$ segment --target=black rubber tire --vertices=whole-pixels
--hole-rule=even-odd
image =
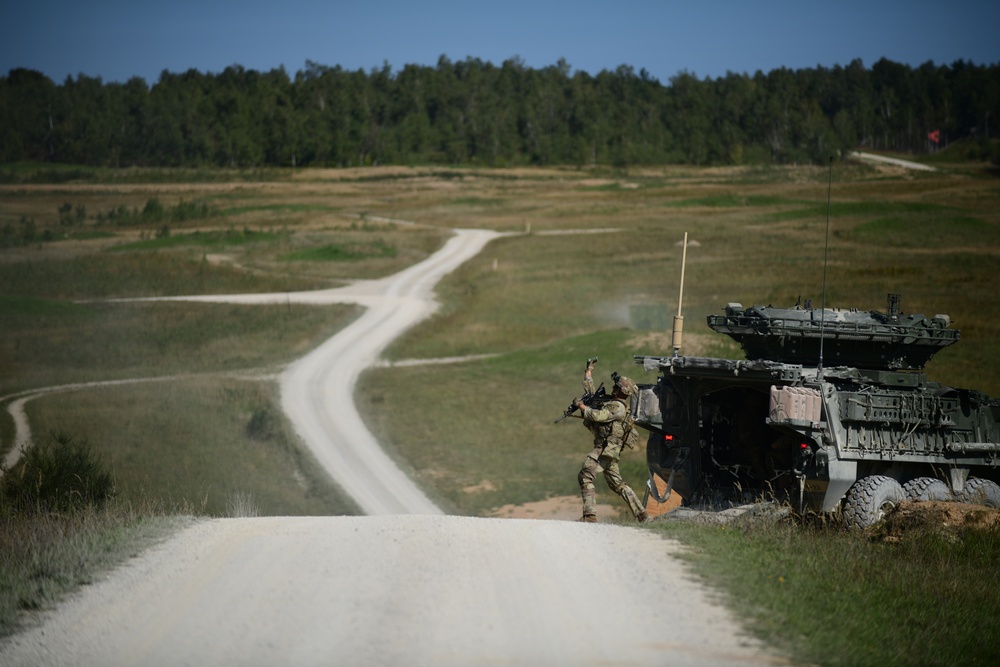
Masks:
[[[899,505],[906,497],[900,484],[894,479],[881,475],[873,475],[857,480],[848,491],[843,503],[843,515],[847,529],[861,529],[875,524],[883,520],[887,513]]]
[[[995,508],[1000,508],[1000,485],[993,481],[981,478],[970,478],[966,482],[963,492],[958,495],[959,502],[982,505]]]
[[[913,501],[949,501],[954,500],[949,487],[944,481],[931,477],[920,477],[910,481],[903,485],[903,491],[907,499]]]

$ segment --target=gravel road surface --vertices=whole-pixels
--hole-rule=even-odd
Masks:
[[[222,519],[199,522],[67,601],[44,625],[9,640],[0,650],[0,665],[172,666],[177,665],[426,665],[430,666],[517,665],[559,666],[618,665],[724,666],[781,664],[740,635],[734,618],[686,575],[679,561],[670,555],[679,547],[650,533],[625,527],[550,521],[404,515],[398,516]]]
[[[458,230],[441,250],[423,262],[381,281],[362,283],[338,291],[339,297],[345,299],[360,297],[368,308],[360,318],[289,368],[281,377],[282,405],[297,431],[332,477],[350,494],[367,515],[402,514],[441,514],[439,510],[384,452],[364,424],[353,403],[354,388],[361,371],[376,363],[382,350],[401,333],[433,312],[436,307],[432,290],[441,278],[478,253],[498,233],[479,230]]]

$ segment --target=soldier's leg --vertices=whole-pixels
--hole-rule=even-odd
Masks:
[[[639,518],[645,511],[640,500],[633,490],[625,483],[620,473],[618,461],[607,457],[601,457],[601,465],[604,470],[604,476],[610,489],[624,500],[628,505],[635,518]]]
[[[578,476],[583,504],[583,516],[584,520],[591,518],[596,519],[596,489],[594,482],[601,468],[596,460],[589,455],[585,460]]]

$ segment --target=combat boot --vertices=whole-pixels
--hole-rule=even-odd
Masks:
[[[635,517],[639,523],[647,523],[651,521],[651,518],[647,511],[643,511]]]
[[[580,522],[593,523],[598,523],[596,515],[590,514],[584,514],[581,519],[577,520]]]

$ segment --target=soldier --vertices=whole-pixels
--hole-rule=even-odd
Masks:
[[[637,386],[629,378],[618,376],[610,399],[601,406],[589,407],[577,400],[576,406],[580,411],[585,425],[594,435],[594,447],[585,460],[578,476],[583,502],[583,515],[580,521],[596,523],[596,490],[594,483],[598,473],[602,470],[609,488],[626,502],[637,520],[644,523],[650,519],[635,492],[624,481],[619,470],[619,460],[623,446],[634,447],[638,437],[632,422],[628,404],[630,398],[637,395]],[[586,391],[591,392],[595,391],[591,373],[597,359],[588,360],[583,383]]]

